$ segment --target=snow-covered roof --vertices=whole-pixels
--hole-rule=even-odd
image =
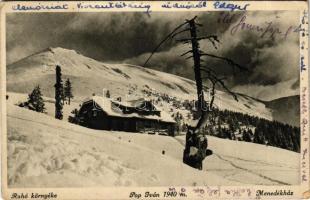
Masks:
[[[133,113],[127,114],[123,113],[123,110],[119,107],[116,105],[121,105],[127,107],[137,107],[143,103],[149,100],[141,99],[134,100],[127,102],[120,102],[109,98],[98,96],[93,96],[92,98],[88,99],[85,100],[84,103],[88,102],[91,100],[95,102],[97,107],[98,106],[105,112],[110,116],[114,116],[128,118],[138,118],[145,119],[158,120],[164,122],[176,123],[175,122],[175,121],[168,113],[164,111],[159,109],[158,107],[153,104],[152,104],[160,114],[159,116],[154,114],[155,115],[143,115],[135,112]]]

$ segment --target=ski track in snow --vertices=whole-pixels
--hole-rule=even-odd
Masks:
[[[264,179],[281,185],[290,185],[290,184],[267,176],[256,172],[254,171],[240,166],[233,161],[228,159],[238,160],[241,160],[247,162],[252,162],[257,164],[261,164],[275,166],[274,164],[270,164],[270,163],[252,160],[249,160],[231,156],[227,156],[221,155],[218,154],[213,152],[213,155],[220,159],[221,160],[228,163],[236,169],[238,169],[247,172]],[[179,138],[174,137],[175,140],[179,142],[182,146],[185,146],[185,141]],[[237,174],[241,172],[236,171],[238,172],[232,173],[234,174],[225,175],[222,177],[227,178]],[[233,179],[229,179],[233,181],[238,181],[238,180]],[[279,165],[277,166],[279,167],[283,167],[285,166]],[[239,181],[241,183],[247,183],[245,182]],[[295,168],[290,168],[293,169]]]
[[[264,179],[266,179],[273,182],[284,185],[288,185],[290,184],[277,180],[276,180],[266,176],[259,173],[257,173],[253,171],[239,166],[232,161],[222,158],[225,156],[221,156],[217,154],[213,154],[216,156],[220,159],[227,162],[233,166],[234,167],[238,169],[240,169],[247,172],[251,173],[260,177]]]

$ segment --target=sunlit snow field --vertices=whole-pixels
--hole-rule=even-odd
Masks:
[[[206,185],[287,185],[299,184],[299,154],[294,152],[278,148],[256,144],[217,138],[209,136],[209,147],[215,153],[205,159],[202,171],[196,170],[182,163],[182,157],[184,141],[184,135],[173,137],[135,133],[94,130],[69,123],[65,119],[60,121],[53,118],[53,103],[46,102],[47,114],[37,113],[15,105],[19,100],[23,100],[27,95],[10,93],[10,97],[7,101],[8,136],[8,175],[9,187],[80,187],[103,186],[131,186]],[[64,113],[69,113],[76,104],[65,105]]]

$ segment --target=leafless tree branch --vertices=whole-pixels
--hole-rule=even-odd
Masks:
[[[160,42],[152,52],[146,61],[143,65],[144,68],[148,62],[156,51],[158,50],[161,45],[175,34],[175,32],[185,25],[189,23],[187,21],[178,26],[170,33]]]
[[[172,35],[171,34],[171,38],[174,38],[175,36],[184,32],[186,32],[190,30],[190,28],[187,28],[183,30],[177,32]]]
[[[180,56],[184,56],[189,53],[192,53],[192,50],[190,50],[186,52],[180,55]]]
[[[248,69],[236,63],[232,60],[228,58],[215,55],[206,53],[201,53],[200,56],[207,56],[223,60],[225,61],[230,65],[234,67],[237,67],[239,70],[244,71],[248,71]]]

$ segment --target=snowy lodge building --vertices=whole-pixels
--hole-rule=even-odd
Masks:
[[[175,127],[176,123],[169,114],[165,112],[160,110],[150,101],[144,99],[140,99],[127,102],[123,102],[115,101],[109,98],[94,96],[90,99],[84,101],[78,113],[78,120],[80,125],[91,128],[95,129],[106,130],[121,131],[134,132],[162,133],[166,133],[171,136],[174,136]]]

